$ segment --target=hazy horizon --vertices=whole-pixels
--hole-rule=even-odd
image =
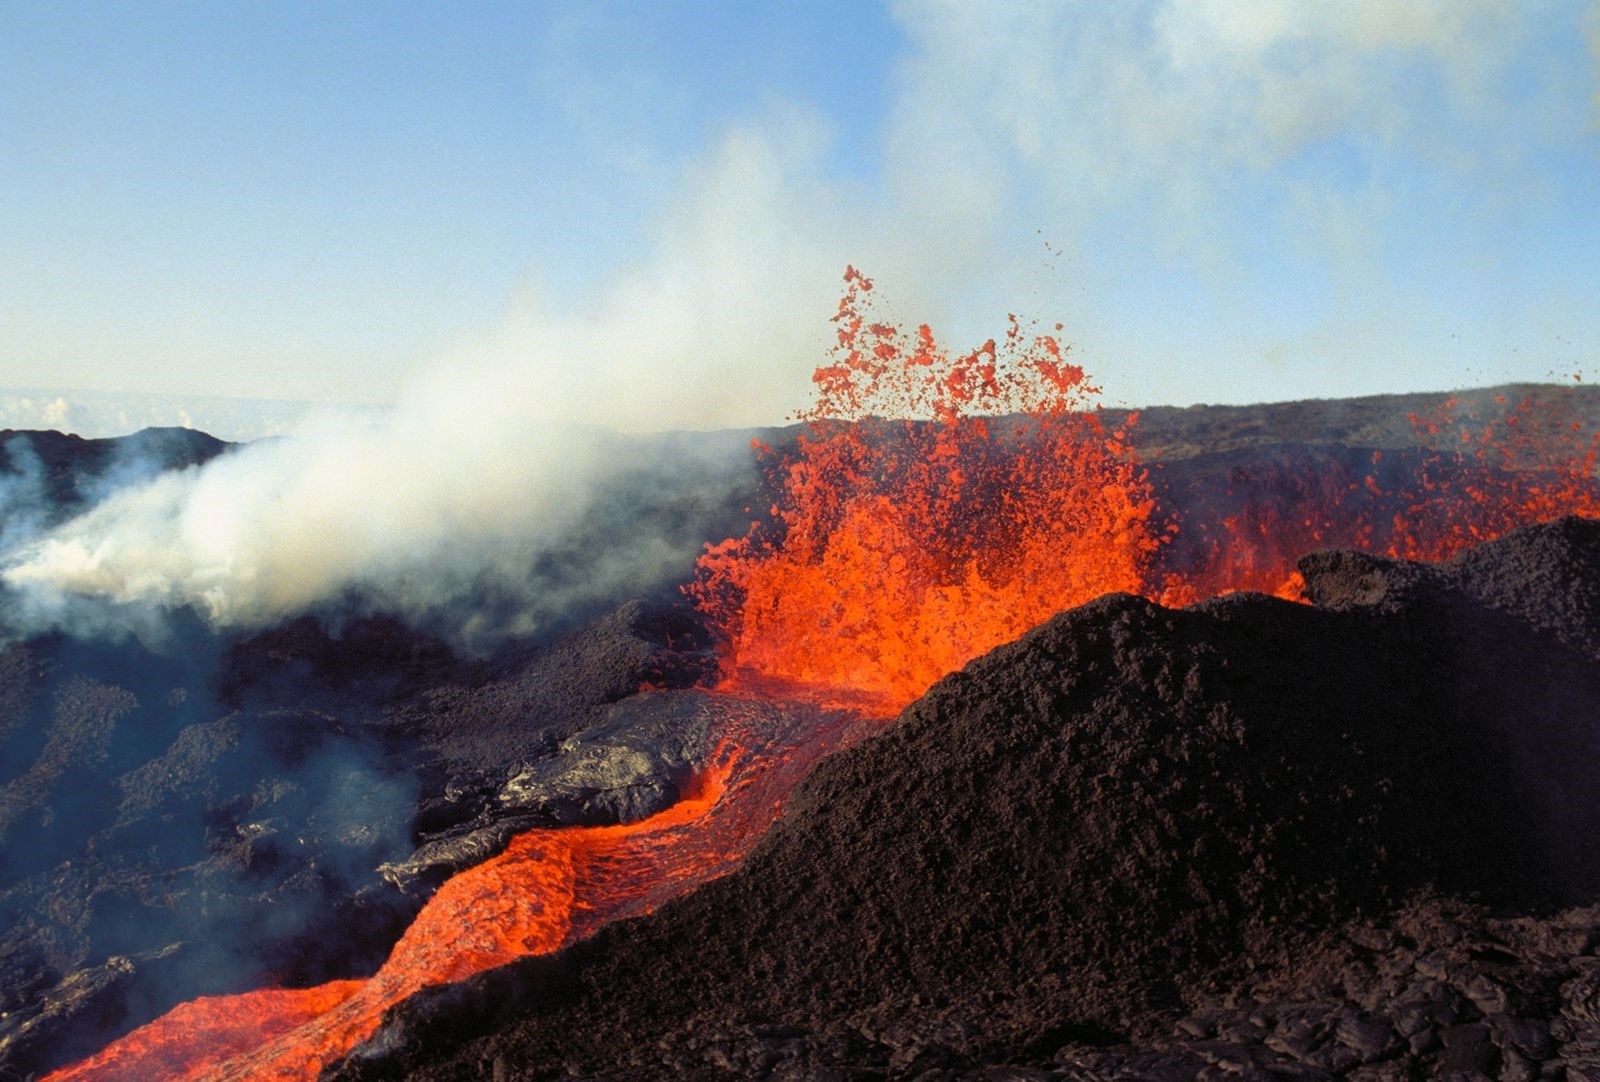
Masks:
[[[380,422],[394,406],[266,399],[226,396],[195,396],[84,391],[70,388],[50,389],[0,386],[0,430],[51,430],[93,439],[126,436],[145,428],[179,427],[197,430],[233,443],[295,434],[309,418],[317,417],[323,425],[343,417],[363,423]],[[1572,387],[1570,377],[1508,383],[1421,388],[1411,391],[1348,396],[1342,398],[1428,396],[1520,386]],[[1156,408],[1187,409],[1203,407],[1245,408],[1300,400],[1278,399],[1238,403],[1179,402],[1101,402],[1108,409],[1141,411]],[[698,429],[664,427],[640,431],[640,435],[691,432],[741,431],[797,423],[790,417],[765,425],[729,425]]]
[[[1595,367],[1600,341],[1600,1],[1347,1],[1315,7],[1282,1],[1148,0],[1124,5],[1020,4],[1003,11],[931,1],[793,6],[592,4],[399,10],[375,3],[323,6],[12,4],[0,11],[0,116],[9,150],[0,164],[0,384],[95,391],[363,404],[398,402],[450,372],[532,396],[546,413],[629,428],[777,423],[807,402],[847,263],[876,278],[889,316],[970,345],[1003,330],[1006,313],[1054,324],[1114,402],[1251,402],[1543,379]]]

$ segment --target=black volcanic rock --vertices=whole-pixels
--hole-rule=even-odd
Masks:
[[[1201,1000],[1166,1030],[1135,1045],[1071,1025],[1048,1030],[1018,1054],[957,1052],[976,1028],[952,1022],[830,1023],[813,1028],[771,1022],[691,1023],[650,1047],[630,1049],[625,1068],[562,1077],[624,1082],[645,1078],[869,1079],[890,1078],[1024,1082],[1106,1080],[1177,1082],[1222,1078],[1379,1080],[1520,1078],[1587,1079],[1600,1070],[1600,956],[1600,907],[1583,907],[1540,918],[1497,918],[1483,908],[1427,894],[1376,921],[1358,919],[1331,930],[1297,954],[1294,965]],[[514,1052],[499,1052],[476,1063],[459,1062],[454,1077],[525,1077]]]
[[[461,658],[443,642],[385,616],[362,616],[331,625],[308,616],[252,635],[220,635],[177,613],[168,621],[169,641],[148,648],[136,642],[84,642],[57,634],[0,649],[0,1077],[25,1077],[79,1057],[182,1000],[276,983],[300,985],[372,972],[440,880],[500,850],[521,829],[566,823],[605,824],[641,817],[672,803],[708,753],[706,718],[681,697],[637,694],[641,688],[687,687],[714,665],[704,630],[690,610],[629,602],[601,619],[551,639],[511,643],[490,659]]]
[[[712,714],[703,709],[700,696],[690,691],[672,695],[635,695],[601,707],[603,720],[562,741],[549,755],[512,773],[491,796],[479,793],[474,802],[458,790],[443,796],[447,807],[477,806],[477,812],[470,820],[427,835],[411,857],[382,865],[383,876],[403,891],[413,892],[419,883],[429,890],[454,874],[501,852],[517,834],[530,829],[572,825],[602,825],[638,821],[665,809],[680,800],[684,784],[706,767],[712,754]]]
[[[882,735],[824,761],[797,791],[784,816],[738,871],[645,919],[618,925],[553,956],[526,960],[401,1004],[375,1040],[334,1073],[349,1078],[555,1077],[734,1077],[763,1073],[712,1039],[731,1032],[778,1042],[817,1038],[834,1067],[897,1077],[1002,1064],[1079,1077],[1094,1071],[1084,1047],[1158,1048],[1183,1018],[1251,984],[1329,999],[1297,1020],[1278,1008],[1240,1015],[1220,1043],[1192,1033],[1185,1057],[1129,1077],[1177,1077],[1200,1061],[1217,1070],[1230,1040],[1258,1055],[1267,1034],[1281,1029],[1284,1061],[1328,1074],[1407,1053],[1418,1069],[1501,1070],[1515,1054],[1530,1063],[1596,1038],[1587,1020],[1556,1014],[1588,1011],[1584,970],[1598,945],[1591,912],[1566,918],[1579,929],[1550,949],[1526,1002],[1492,974],[1513,946],[1467,954],[1485,979],[1449,966],[1449,931],[1440,931],[1443,961],[1416,961],[1421,1009],[1431,1010],[1432,980],[1457,980],[1465,997],[1416,1024],[1398,977],[1355,1012],[1329,990],[1291,987],[1309,958],[1324,977],[1346,963],[1327,954],[1330,930],[1367,922],[1398,951],[1421,941],[1389,914],[1421,897],[1469,898],[1498,912],[1547,912],[1600,897],[1600,709],[1593,625],[1600,524],[1574,520],[1515,532],[1436,569],[1322,553],[1302,566],[1318,608],[1239,594],[1178,611],[1115,595],[1062,615],[939,683]],[[1314,1059],[1332,1032],[1339,1051]]]
[[[1354,552],[1317,552],[1299,561],[1309,598],[1317,606],[1336,609],[1371,608],[1392,614],[1413,606],[1436,606],[1442,600],[1464,622],[1500,621],[1527,628],[1554,641],[1553,649],[1600,659],[1600,529],[1593,520],[1569,517],[1538,528],[1518,531],[1512,539],[1463,551],[1455,560],[1436,565],[1400,561]]]
[[[295,704],[312,698],[325,705],[333,700],[367,710],[381,709],[444,682],[476,679],[471,666],[462,662],[445,643],[387,615],[360,616],[331,627],[322,617],[308,614],[258,632],[236,636],[226,647],[216,680],[220,702],[230,707],[248,703]]]
[[[94,502],[119,485],[167,471],[201,465],[233,446],[202,432],[183,428],[148,428],[124,437],[93,439],[52,431],[0,430],[0,476],[24,477],[39,489],[31,494],[47,505],[51,519]]]
[[[1419,393],[1237,405],[1154,406],[1137,410],[1138,420],[1132,431],[1133,444],[1143,459],[1172,461],[1205,454],[1268,450],[1278,445],[1320,444],[1324,446],[1390,450],[1413,447],[1432,440],[1419,432],[1411,416],[1436,417],[1448,401],[1453,418],[1476,431],[1488,423],[1502,421],[1518,403],[1529,399],[1540,416],[1549,418],[1563,427],[1575,421],[1591,432],[1600,426],[1600,386],[1566,384],[1515,384],[1442,393]],[[1109,409],[1104,411],[1108,423],[1121,424],[1132,410]],[[1449,451],[1451,433],[1440,444]]]

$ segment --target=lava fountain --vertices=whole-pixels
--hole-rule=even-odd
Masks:
[[[771,449],[757,445],[773,473],[779,502],[745,535],[708,548],[690,593],[725,638],[728,681],[777,677],[802,684],[883,694],[903,706],[942,676],[1059,611],[1106,593],[1141,589],[1150,556],[1162,540],[1147,479],[1129,449],[1127,427],[1109,428],[1092,407],[1098,392],[1053,334],[1026,334],[1014,317],[1003,338],[958,355],[940,346],[926,324],[911,336],[874,317],[871,280],[850,269],[837,316],[838,340],[831,363],[816,370],[817,404],[798,418],[807,424],[792,455],[774,462]]]
[[[776,501],[745,535],[707,548],[689,592],[725,642],[724,685],[751,687],[770,679],[874,693],[903,706],[939,678],[1054,614],[1108,592],[1126,590],[1177,606],[1235,590],[1256,590],[1299,600],[1298,557],[1317,548],[1344,547],[1411,559],[1439,560],[1520,526],[1575,513],[1600,516],[1600,435],[1555,400],[1500,403],[1502,416],[1461,418],[1450,400],[1432,417],[1412,416],[1418,446],[1349,463],[1327,450],[1268,465],[1225,486],[1208,477],[1203,499],[1166,501],[1132,450],[1137,414],[1117,428],[1101,420],[1097,391],[1054,334],[1027,335],[1014,316],[1003,339],[960,354],[941,347],[925,324],[913,336],[875,317],[872,281],[849,269],[832,362],[815,371],[818,397],[791,452],[758,445]],[[1189,515],[1221,493],[1222,513]]]

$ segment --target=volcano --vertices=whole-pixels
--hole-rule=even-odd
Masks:
[[[271,627],[229,631],[177,609],[153,640],[18,634],[2,654],[0,1070],[18,1077],[734,1077],[899,1076],[1005,1068],[1025,1076],[1187,1077],[1224,1068],[1299,1072],[1589,1070],[1599,877],[1593,793],[1600,591],[1595,388],[1562,386],[1240,408],[1111,412],[1053,336],[1021,328],[965,354],[877,322],[859,276],[840,311],[840,354],[819,375],[820,405],[789,430],[637,439],[635,469],[594,501],[543,571],[582,577],[603,566],[618,536],[659,535],[685,552],[641,593],[573,607],[562,620],[480,651],[350,598]],[[27,434],[8,444],[14,474],[32,445],[61,449],[34,504],[54,523],[103,498],[116,454]],[[185,469],[226,448],[195,437],[151,469]]]

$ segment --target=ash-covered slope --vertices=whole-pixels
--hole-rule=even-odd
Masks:
[[[1390,450],[1417,446],[1421,442],[1449,450],[1448,443],[1421,439],[1413,417],[1435,417],[1446,404],[1456,420],[1475,429],[1504,418],[1514,404],[1528,399],[1540,415],[1579,422],[1590,432],[1600,420],[1600,386],[1548,383],[1544,384],[1511,384],[1441,393],[1390,394],[1338,399],[1317,399],[1243,405],[1152,406],[1138,410],[1139,419],[1132,435],[1134,445],[1143,459],[1173,461],[1197,455],[1265,448],[1277,444],[1316,444]],[[1107,409],[1106,420],[1118,424],[1133,410]]]
[[[1333,975],[1352,957],[1337,928],[1376,919],[1392,953],[1428,945],[1396,936],[1387,914],[1417,897],[1470,898],[1507,912],[1542,912],[1600,897],[1600,625],[1600,523],[1572,519],[1515,533],[1436,568],[1341,554],[1316,554],[1301,565],[1318,608],[1241,594],[1178,611],[1115,595],[1062,615],[941,682],[881,736],[821,763],[741,870],[649,918],[614,927],[556,956],[528,960],[402,1004],[376,1039],[342,1065],[341,1077],[616,1076],[737,1076],[831,1070],[916,1074],[918,1051],[938,1044],[945,1064],[1022,1063],[1069,1073],[1134,1071],[1192,1010],[1216,1008],[1189,1036],[1194,1046],[1216,1037],[1229,989],[1246,982],[1291,998],[1328,990],[1291,987],[1298,967]],[[1406,1059],[1417,1070],[1480,1069],[1500,1047],[1488,1016],[1544,1025],[1536,1056],[1551,1061],[1600,1037],[1576,987],[1578,1032],[1551,1029],[1565,989],[1600,943],[1591,911],[1546,925],[1542,999],[1480,1003],[1456,992],[1413,1028],[1428,1040],[1373,1038],[1354,1061]],[[1493,934],[1482,915],[1449,924],[1450,902],[1424,903],[1447,913],[1424,921],[1445,948]],[[1526,960],[1460,950],[1456,976]],[[1366,997],[1362,1019],[1402,994],[1400,977]],[[1308,1031],[1332,1040],[1343,999]],[[1316,1074],[1313,1040],[1303,1056],[1271,1053]],[[1088,1044],[1106,1045],[1098,1067],[1083,1060]]]

